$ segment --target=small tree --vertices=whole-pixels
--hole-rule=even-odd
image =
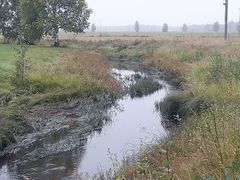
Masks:
[[[21,0],[20,3],[20,8],[19,6],[21,17],[21,29],[23,37],[25,42],[29,44],[34,44],[35,41],[40,41],[44,33],[44,19],[46,15],[45,10],[45,5],[43,1],[44,0],[33,0],[35,1],[29,0]]]
[[[134,26],[135,32],[139,32],[140,30],[140,25],[138,21],[135,22],[135,28]]]
[[[59,31],[60,29],[66,32],[81,33],[90,26],[88,20],[92,11],[89,9],[85,0],[45,0],[46,13],[47,13],[45,34],[51,36],[54,42],[54,46],[58,46],[60,45],[59,40]]]
[[[16,53],[17,51],[16,57],[15,68],[15,73],[13,77],[13,85],[17,87],[18,88],[23,89],[27,84],[27,75],[28,70],[26,54],[28,49],[26,45],[22,42],[21,38],[19,38],[19,42],[20,46],[18,50],[16,47]]]
[[[95,32],[96,30],[96,25],[93,23],[91,27],[91,32]]]
[[[220,28],[220,26],[219,22],[215,22],[213,26],[213,31],[215,32],[219,32]]]
[[[183,24],[182,30],[183,32],[187,32],[188,30],[187,24]]]
[[[166,23],[165,22],[162,28],[162,32],[168,32],[168,24]]]

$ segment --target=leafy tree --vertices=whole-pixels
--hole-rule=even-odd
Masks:
[[[94,32],[96,31],[96,25],[93,23],[91,27],[91,31]]]
[[[219,32],[220,28],[220,26],[219,22],[215,22],[213,26],[214,33],[215,32]]]
[[[135,25],[134,29],[135,27],[135,32],[139,32],[140,28],[139,22],[137,21],[136,20]]]
[[[3,35],[4,39],[4,40],[17,39],[18,37],[19,30],[20,24],[20,17],[18,9],[19,0],[0,0],[0,33]]]
[[[59,46],[59,31],[60,29],[66,32],[82,33],[85,29],[89,27],[89,23],[88,20],[92,11],[89,9],[85,0],[45,0],[46,12],[47,14],[45,34],[49,35],[53,38],[54,42],[54,46]]]
[[[29,0],[21,0],[19,10],[20,8],[21,16],[21,33],[23,37],[25,42],[29,44],[34,44],[35,41],[39,41],[43,37],[44,31],[44,18],[46,18],[45,7],[44,1],[40,0],[33,0],[35,1]]]
[[[188,27],[187,24],[183,24],[182,30],[183,32],[187,32],[188,31]]]
[[[162,28],[162,32],[168,32],[168,24],[166,23],[165,22]]]

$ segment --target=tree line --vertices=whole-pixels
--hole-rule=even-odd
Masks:
[[[28,44],[33,44],[41,40],[45,36],[49,36],[52,38],[54,46],[59,46],[59,31],[61,30],[65,32],[81,33],[90,26],[88,21],[92,10],[88,8],[87,3],[83,0],[0,0],[0,32],[3,37],[5,42],[12,40],[19,40],[23,41]]]
[[[212,26],[212,31],[215,32],[219,32],[221,28],[221,26],[219,22],[215,22]],[[162,32],[167,32],[169,31],[169,27],[167,23],[164,23],[162,27]],[[135,32],[139,32],[140,30],[140,25],[138,21],[136,21],[134,27]],[[188,32],[189,30],[189,29],[188,25],[184,23],[181,30],[183,31],[181,32]],[[236,28],[236,29],[240,34],[240,23],[239,23]]]

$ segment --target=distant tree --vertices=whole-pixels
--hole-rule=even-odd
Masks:
[[[91,27],[91,32],[95,32],[96,30],[96,25],[93,23]]]
[[[187,24],[183,24],[182,30],[183,32],[187,32],[188,31],[188,27]]]
[[[229,21],[228,24],[228,32],[236,32],[236,23],[233,21]]]
[[[240,35],[240,21],[237,26],[237,31]]]
[[[0,0],[0,33],[3,35],[4,39],[4,40],[17,39],[18,37],[19,30],[20,26],[20,17],[18,9],[19,0]]]
[[[166,23],[165,22],[162,28],[162,32],[168,32],[168,24]]]
[[[136,21],[135,24],[135,32],[139,32],[140,30],[140,25],[138,21]]]
[[[28,44],[34,44],[35,41],[39,41],[43,37],[44,31],[44,23],[46,16],[45,9],[45,5],[43,0],[33,0],[35,1],[29,0],[21,0],[20,3],[19,10],[20,8],[21,20],[21,34],[23,37],[24,41]]]
[[[214,33],[215,32],[219,32],[220,28],[220,26],[219,22],[215,22],[213,26]]]
[[[85,0],[45,0],[46,10],[47,15],[46,24],[45,34],[51,36],[54,42],[54,46],[58,46],[60,45],[59,40],[59,31],[60,29],[66,32],[81,33],[90,26],[88,20],[92,11],[89,9]]]

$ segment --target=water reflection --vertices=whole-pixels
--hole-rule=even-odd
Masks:
[[[75,179],[86,172],[91,176],[100,170],[105,171],[113,166],[109,156],[111,153],[115,154],[117,159],[121,160],[123,156],[127,156],[131,150],[135,150],[142,144],[150,143],[155,136],[165,136],[166,132],[163,127],[158,113],[154,111],[154,107],[155,101],[161,101],[169,92],[169,86],[163,82],[163,88],[151,95],[138,99],[131,99],[128,95],[117,102],[118,105],[111,108],[103,108],[102,103],[97,103],[93,99],[84,104],[79,104],[70,110],[65,107],[61,108],[57,112],[51,113],[51,117],[46,120],[46,125],[40,132],[31,134],[21,138],[19,144],[10,148],[11,155],[8,155],[6,159],[0,159],[0,180],[23,179]],[[114,71],[120,75],[122,80],[127,79],[136,72],[130,71]],[[120,112],[118,107],[121,107]]]

